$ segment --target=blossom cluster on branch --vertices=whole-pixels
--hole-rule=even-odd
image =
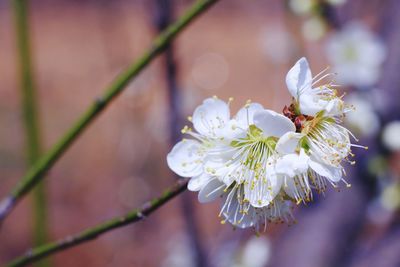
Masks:
[[[232,118],[230,112],[230,100],[226,102],[215,97],[206,99],[201,105],[196,108],[190,120],[194,129],[186,126],[181,131],[191,137],[177,143],[167,157],[168,166],[179,176],[189,177],[188,190],[199,191],[198,200],[203,203],[222,198],[222,205],[220,214],[223,223],[228,222],[239,228],[253,227],[258,231],[265,228],[269,222],[295,222],[291,211],[293,202],[298,204],[312,201],[314,192],[323,193],[329,184],[336,188],[341,183],[350,186],[344,179],[345,171],[342,165],[345,161],[353,165],[351,147],[362,147],[351,142],[354,137],[351,132],[340,124],[345,113],[352,110],[337,93],[336,85],[331,82],[322,84],[325,79],[332,75],[325,70],[313,78],[306,58],[301,58],[290,70],[286,77],[286,83],[292,98],[292,103],[284,108],[282,114],[264,108],[261,104],[248,101]]]

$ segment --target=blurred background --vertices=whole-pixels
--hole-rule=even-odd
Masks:
[[[400,61],[400,2],[396,0],[312,0],[264,1],[226,0],[219,2],[181,34],[165,54],[152,63],[89,128],[73,145],[48,174],[43,187],[45,201],[34,203],[32,195],[24,199],[3,225],[0,234],[0,265],[19,255],[37,243],[38,230],[42,233],[42,240],[55,240],[126,212],[158,194],[177,179],[167,167],[165,157],[174,142],[181,138],[179,130],[186,124],[185,119],[204,98],[215,95],[226,100],[233,96],[232,110],[237,111],[249,98],[279,112],[291,101],[285,85],[285,75],[298,58],[306,56],[315,75],[329,66],[346,99],[357,109],[344,122],[369,150],[355,150],[357,165],[346,167],[351,187],[328,191],[313,203],[295,208],[296,225],[269,225],[267,232],[257,238],[251,229],[235,231],[230,225],[221,225],[218,217],[219,203],[199,205],[196,193],[185,192],[141,222],[109,233],[92,242],[62,252],[35,266],[86,266],[237,267],[298,266],[303,267],[352,266],[400,266],[400,230],[399,223],[400,193]],[[35,84],[41,144],[43,152],[49,149],[103,91],[118,73],[141,55],[161,29],[185,10],[194,1],[174,0],[65,1],[34,0],[29,2],[28,17],[33,80]],[[24,122],[14,10],[10,1],[0,0],[0,196],[5,196],[28,169],[27,138]],[[42,215],[42,226],[35,225],[37,212]]]

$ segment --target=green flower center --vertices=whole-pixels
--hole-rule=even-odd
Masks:
[[[231,146],[241,151],[241,164],[245,166],[256,173],[256,178],[264,173],[265,165],[267,161],[268,157],[272,155],[275,149],[278,138],[270,136],[271,137],[265,137],[262,131],[254,125],[250,125],[248,133],[245,138],[241,138],[237,140],[231,142]]]

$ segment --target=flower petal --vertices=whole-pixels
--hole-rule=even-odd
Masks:
[[[344,104],[342,100],[338,97],[333,98],[330,100],[326,100],[317,93],[322,89],[315,88],[310,91],[301,95],[299,100],[299,104],[301,113],[305,115],[314,116],[321,111],[325,111],[325,116],[335,116],[343,114],[344,108]]]
[[[204,155],[200,150],[201,146],[200,143],[194,140],[182,140],[175,145],[171,151],[167,156],[167,163],[170,169],[180,176],[185,177],[192,177],[201,174],[202,170],[202,162]]]
[[[299,155],[294,153],[286,155],[278,159],[275,168],[276,173],[289,176],[290,177],[294,177],[294,176],[303,174],[307,172],[309,164],[309,158],[305,153],[303,149],[302,149]]]
[[[231,216],[227,218],[230,223],[236,227],[238,227],[242,229],[247,228],[254,226],[257,222],[258,218],[254,207],[250,207],[246,214],[240,215],[239,217],[240,219],[235,221],[235,216]]]
[[[244,183],[244,192],[246,199],[248,199],[251,205],[258,208],[266,206],[270,204],[271,202],[279,192],[281,188],[282,180],[275,172],[268,172],[266,176],[258,178],[259,179],[254,178],[248,183]]]
[[[298,99],[301,113],[305,115],[314,116],[319,112],[323,110],[328,103],[328,101],[322,99],[316,94],[318,89],[311,89],[311,90],[302,94]]]
[[[212,137],[219,136],[219,131],[225,127],[230,118],[230,114],[229,107],[227,103],[219,99],[215,98],[209,98],[204,100],[202,105],[198,106],[195,110],[192,118],[193,122],[194,129],[199,133],[206,136]]]
[[[225,141],[225,143],[229,143],[233,140],[241,138],[245,138],[247,134],[247,127],[243,128],[241,124],[236,120],[232,119],[227,122],[227,123],[225,127],[219,131],[220,136],[223,137],[222,141]]]
[[[204,172],[211,176],[216,177],[223,182],[228,186],[232,184],[235,180],[235,176],[231,174],[233,174],[235,169],[237,169],[239,163],[234,162],[229,164],[228,163],[232,157],[235,152],[227,147],[227,150],[221,149],[217,155],[208,155],[204,160]]]
[[[255,208],[250,206],[248,211],[246,212],[248,213],[243,213],[239,204],[238,199],[236,196],[232,196],[228,197],[225,197],[223,202],[225,207],[222,211],[223,217],[233,225],[240,228],[245,228],[252,227],[256,222],[257,218],[255,215]],[[232,202],[227,205],[226,202],[228,201]],[[232,192],[230,193],[236,194],[236,192]]]
[[[291,68],[287,74],[286,78],[286,82],[288,89],[290,93],[294,98],[298,99],[301,93],[306,92],[306,91],[311,89],[312,80],[312,76],[311,71],[309,67],[308,61],[303,57],[295,63],[295,65]]]
[[[198,199],[200,203],[205,203],[210,202],[216,199],[224,194],[224,190],[226,187],[226,185],[218,180],[219,179],[213,178],[215,179],[210,180],[200,191],[198,195]]]
[[[342,175],[343,171],[341,167],[335,167],[327,164],[321,163],[315,160],[310,160],[309,163],[310,168],[314,171],[319,175],[325,177],[331,181],[335,183],[340,181],[342,179]]]
[[[330,100],[325,107],[325,115],[328,116],[336,116],[340,115],[344,113],[344,101],[339,98],[335,98],[331,100]]]
[[[254,122],[255,126],[262,130],[264,136],[269,137],[269,136],[280,137],[288,132],[295,132],[296,129],[295,126],[291,120],[284,116],[271,110],[266,109],[261,111],[256,111],[254,115]]]
[[[291,132],[287,132],[287,133],[282,136],[281,136],[276,145],[276,151],[281,154],[287,154],[294,153],[299,143],[299,141],[304,135],[300,133]]]
[[[285,178],[284,187],[283,185],[284,190],[288,196],[298,201],[307,199],[307,197],[311,192],[311,191],[308,180],[304,177],[290,177],[286,176]]]
[[[250,104],[243,107],[239,110],[235,117],[235,119],[240,127],[244,129],[247,129],[249,125],[250,125],[254,124],[253,119],[255,112],[259,111],[264,110],[263,106],[261,104],[257,103],[250,103]]]
[[[188,187],[187,185],[188,190],[193,191],[198,191],[200,190],[207,185],[210,180],[213,179],[212,177],[204,173],[203,173],[199,175],[191,178],[188,183]]]

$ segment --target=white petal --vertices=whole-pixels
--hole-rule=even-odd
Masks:
[[[245,129],[247,129],[249,125],[250,125],[254,124],[253,119],[255,112],[259,111],[264,110],[263,106],[261,104],[257,103],[249,103],[251,104],[247,105],[239,110],[235,117],[235,119],[238,123],[239,126]]]
[[[233,164],[227,164],[233,155],[234,151],[229,151],[227,152],[221,152],[217,155],[211,155],[213,156],[208,155],[204,160],[204,172],[212,176],[217,177],[220,181],[224,182],[227,186],[231,185],[234,181],[234,176],[229,174],[232,174],[240,162]]]
[[[301,113],[305,115],[314,116],[319,112],[323,110],[325,110],[324,109],[328,102],[315,95],[317,91],[317,89],[312,89],[312,91],[307,92],[301,95],[299,99],[299,104]]]
[[[310,160],[309,163],[310,168],[314,171],[321,176],[325,177],[333,182],[339,182],[342,178],[342,168],[340,167],[336,167],[321,163],[314,160]]]
[[[271,168],[272,169],[267,169],[266,174],[268,182],[269,180],[270,192],[274,199],[277,196],[281,189],[283,182],[281,175],[277,174],[275,170],[276,169]],[[273,169],[273,171],[271,170]]]
[[[243,128],[241,124],[236,120],[234,119],[230,119],[232,120],[229,120],[225,127],[219,132],[223,138],[223,141],[228,144],[234,139],[245,138],[247,134],[247,127]]]
[[[271,110],[266,109],[261,111],[256,111],[254,115],[254,122],[255,126],[262,130],[264,136],[269,137],[269,136],[280,137],[288,132],[295,132],[296,129],[295,126],[291,120],[284,116]]]
[[[340,98],[336,97],[331,100],[325,100],[321,98],[318,94],[319,89],[316,88],[311,91],[307,93],[301,95],[299,100],[300,110],[302,114],[311,116],[315,116],[319,112],[324,110],[326,116],[334,116],[338,115],[343,114],[343,110],[344,106],[343,102]]]
[[[244,216],[240,216],[240,218],[239,220],[235,222],[234,220],[234,216],[230,216],[228,219],[229,222],[233,225],[242,229],[247,228],[254,226],[257,222],[258,217],[257,216],[254,207],[250,207],[247,214],[244,214]]]
[[[325,109],[326,112],[325,113],[326,116],[336,116],[342,114],[343,114],[344,109],[344,105],[343,101],[339,98],[335,98],[331,100],[330,100],[326,106]]]
[[[200,203],[205,203],[210,202],[216,199],[224,194],[224,190],[226,187],[226,185],[218,180],[219,179],[213,178],[215,179],[210,180],[200,191],[198,195],[198,199]]]
[[[288,132],[282,136],[278,141],[276,145],[276,151],[281,154],[287,154],[294,153],[296,148],[297,148],[299,141],[304,135],[300,133],[290,132]]]
[[[296,195],[297,190],[296,186],[292,177],[286,177],[284,178],[285,180],[284,185],[283,187],[286,194],[290,197],[294,199],[297,199],[297,193]]]
[[[193,191],[198,191],[202,189],[205,185],[207,185],[210,180],[213,179],[213,178],[205,173],[203,173],[199,175],[191,178],[188,183],[188,190]]]
[[[303,151],[298,155],[293,153],[294,154],[289,154],[282,157],[278,159],[276,164],[275,167],[275,171],[279,174],[286,175],[290,177],[294,177],[294,176],[306,173],[308,169],[309,163],[309,157],[303,152],[305,150],[301,150]]]
[[[250,181],[249,183],[244,183],[244,192],[245,196],[249,201],[252,206],[257,208],[266,206],[270,204],[271,202],[280,191],[282,179],[274,172],[270,172],[265,177],[261,177],[257,179],[253,178],[254,182]]]
[[[185,177],[191,177],[199,175],[202,171],[202,162],[204,155],[200,152],[201,144],[194,140],[182,140],[175,145],[171,151],[167,156],[167,163],[170,169],[180,176]]]
[[[215,98],[209,98],[204,100],[202,105],[198,106],[195,110],[192,118],[193,122],[194,129],[201,134],[207,136],[213,137],[218,136],[219,132],[226,125],[230,118],[230,114],[229,107],[227,103],[219,99]]]
[[[230,222],[233,225],[240,228],[246,228],[251,227],[256,223],[255,208],[250,206],[247,214],[241,213],[240,206],[237,199],[236,195],[230,200],[229,209],[225,208],[222,213],[226,220]],[[223,202],[223,204],[227,201],[226,197]]]
[[[296,177],[285,177],[285,180],[283,188],[287,195],[294,199],[298,200],[301,199],[305,199],[308,194],[309,194],[310,190],[309,184],[307,180],[303,180],[301,181]]]
[[[291,210],[291,201],[285,200],[278,198],[274,200],[274,204],[273,207],[267,207],[269,208],[268,209],[265,213],[269,218],[272,222],[276,221],[277,219],[282,220],[282,219],[288,222],[293,218]],[[266,210],[268,208],[263,209]]]
[[[289,71],[287,74],[286,79],[286,83],[289,91],[291,95],[297,99],[298,99],[300,94],[307,91],[311,89],[312,80],[312,76],[310,68],[306,58],[305,59],[304,57],[299,60],[296,63]]]

